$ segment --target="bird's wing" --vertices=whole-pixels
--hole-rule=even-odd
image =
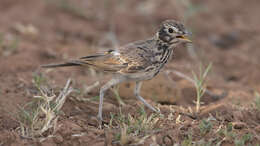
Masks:
[[[116,50],[110,50],[104,53],[99,55],[95,55],[91,56],[82,57],[76,62],[80,62],[81,65],[85,65],[83,64],[89,65],[101,70],[109,72],[117,72],[122,74],[135,73],[141,72],[151,65],[150,57],[151,58],[152,57],[152,53],[149,48],[149,46],[143,44],[143,43],[140,43],[136,44],[132,44],[125,46],[122,47]]]
[[[138,45],[134,44],[136,45],[130,45],[125,47],[121,50],[120,51],[121,57],[126,63],[127,61],[127,67],[120,70],[120,73],[126,73],[124,74],[131,73],[135,73],[142,72],[148,67],[152,64],[152,63],[151,59],[153,54],[152,53],[150,48],[144,45]]]
[[[75,61],[80,62],[81,65],[85,65],[92,66],[97,69],[102,70],[108,72],[117,72],[121,70],[122,69],[127,67],[127,64],[122,59],[120,55],[118,55],[118,52],[114,50],[110,50],[106,52],[101,54],[89,56],[82,57],[78,60]]]

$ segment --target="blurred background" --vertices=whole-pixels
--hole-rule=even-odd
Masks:
[[[213,97],[206,93],[203,99],[203,106],[215,104],[230,103],[246,105],[253,100],[256,92],[260,92],[260,26],[260,8],[260,0],[231,0],[227,1],[221,0],[216,1],[202,0],[96,0],[0,0],[0,109],[15,111],[18,104],[23,104],[31,100],[30,96],[36,93],[32,80],[38,77],[43,78],[55,87],[62,87],[70,76],[73,80],[73,87],[77,89],[79,93],[74,95],[75,98],[92,98],[98,96],[99,86],[108,80],[111,76],[90,69],[74,68],[65,68],[53,70],[43,70],[38,67],[43,64],[56,63],[66,60],[80,57],[135,41],[148,38],[154,35],[160,23],[167,19],[173,19],[183,22],[192,33],[193,45],[183,45],[175,49],[173,56],[161,73],[153,79],[144,83],[141,94],[150,102],[170,105],[193,106],[196,98],[196,91],[193,84],[186,77],[193,78],[192,71],[198,73],[201,65],[205,67],[209,64],[213,65],[206,82],[208,91],[217,95],[226,94],[226,96],[218,97]],[[73,114],[76,109],[72,107],[78,105],[89,114],[96,115],[98,101],[94,99],[93,104],[76,103],[72,100],[67,100],[64,110],[66,114]],[[122,99],[135,105],[136,101],[132,91],[133,83],[125,83],[120,86],[118,91]],[[118,105],[114,93],[109,91],[105,98],[105,105]]]

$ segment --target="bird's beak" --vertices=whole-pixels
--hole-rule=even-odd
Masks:
[[[176,37],[186,42],[191,43],[193,42],[186,36],[182,35]]]

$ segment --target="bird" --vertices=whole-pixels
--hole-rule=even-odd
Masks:
[[[185,27],[181,22],[171,19],[162,22],[153,36],[147,39],[143,40],[136,41],[116,48],[86,56],[73,60],[68,61],[64,63],[56,64],[52,64],[42,65],[43,68],[47,68],[66,67],[70,66],[91,67],[95,69],[100,70],[104,72],[108,72],[113,74],[112,78],[100,88],[99,95],[99,105],[97,118],[102,122],[102,113],[103,101],[105,93],[108,89],[120,83],[125,82],[135,82],[134,95],[146,106],[150,109],[155,112],[160,112],[149,104],[140,94],[142,83],[143,81],[152,79],[158,74],[170,58],[174,50],[179,44],[188,43],[193,43],[189,38],[191,34]]]

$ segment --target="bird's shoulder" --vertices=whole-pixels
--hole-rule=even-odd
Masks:
[[[149,39],[147,40],[134,42],[121,47],[120,47],[118,51],[120,55],[117,57],[120,57],[122,61],[128,64],[127,68],[123,68],[122,72],[129,73],[139,72],[146,69],[148,67],[152,65],[152,59],[154,55],[154,52],[153,52],[155,45],[155,43],[153,39]]]
[[[138,41],[131,43],[128,44],[120,47],[119,48],[118,50],[121,55],[126,57],[130,57],[132,59],[139,58],[143,58],[150,57],[153,53],[154,48],[155,50],[156,43],[153,38],[150,39]]]

